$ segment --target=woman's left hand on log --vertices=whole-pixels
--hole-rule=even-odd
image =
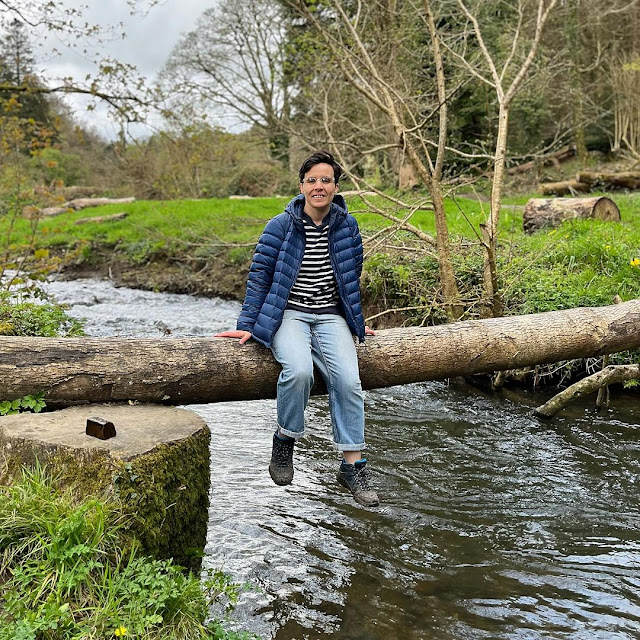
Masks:
[[[372,329],[367,326],[365,326],[365,335],[372,335],[370,336],[376,335],[376,332]]]
[[[214,334],[213,338],[214,337],[222,337],[239,338],[240,345],[246,343],[251,337],[251,333],[247,331],[237,330],[232,330]]]

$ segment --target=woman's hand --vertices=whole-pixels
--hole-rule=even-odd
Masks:
[[[251,333],[247,331],[235,330],[227,331],[215,334],[213,337],[222,337],[239,338],[239,344],[245,344],[251,337]]]
[[[372,329],[367,326],[365,326],[365,335],[369,335],[373,336],[376,335],[376,332]]]

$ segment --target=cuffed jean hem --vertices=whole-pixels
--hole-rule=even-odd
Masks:
[[[303,431],[292,431],[284,428],[280,425],[278,423],[278,431],[283,435],[296,439],[302,437],[305,433],[304,429]]]
[[[305,411],[313,383],[314,365],[325,381],[329,395],[329,403],[335,448],[339,451],[359,451],[364,445],[364,401],[359,374],[357,355],[353,338],[344,317],[333,314],[315,314],[285,309],[281,325],[274,337],[271,349],[275,358],[282,366],[277,385],[277,424],[288,426],[281,433],[293,438],[301,437],[305,429]]]
[[[358,444],[346,444],[334,443],[334,447],[336,450],[341,452],[346,451],[360,451],[366,448],[366,443],[362,442],[364,443]]]

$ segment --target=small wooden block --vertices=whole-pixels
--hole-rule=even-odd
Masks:
[[[87,418],[86,431],[87,435],[98,438],[102,440],[106,440],[116,436],[116,430],[113,423],[99,417]]]

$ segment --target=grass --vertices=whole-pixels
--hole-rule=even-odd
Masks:
[[[123,518],[116,503],[94,497],[76,499],[68,489],[62,492],[42,468],[23,471],[22,478],[13,485],[0,487],[0,640],[93,640],[122,637],[140,640],[247,640],[254,637],[244,633],[226,632],[219,621],[207,621],[211,604],[220,601],[234,602],[241,588],[221,572],[212,572],[202,586],[199,578],[168,562],[137,554],[135,541],[124,544],[127,522]]]
[[[498,267],[506,314],[525,314],[583,306],[597,306],[611,304],[617,294],[624,300],[640,298],[640,267],[635,259],[640,257],[640,194],[617,194],[611,196],[621,209],[622,223],[616,223],[582,219],[567,221],[557,229],[544,229],[528,236],[522,230],[522,210],[509,204],[520,205],[528,200],[527,196],[516,198],[504,205],[499,228]],[[411,312],[415,323],[444,321],[444,315],[438,311],[436,300],[438,294],[437,263],[434,256],[380,249],[368,261],[365,281],[371,297],[384,300],[382,306],[404,307],[413,306],[422,307]],[[479,203],[461,199],[456,203],[447,201],[455,270],[462,297],[466,304],[467,317],[474,317],[474,303],[481,295],[482,254],[471,225],[484,221],[486,213]],[[430,234],[435,231],[429,212],[419,212],[412,221]],[[372,221],[373,214],[366,214],[362,220],[365,230]],[[406,233],[399,236],[395,244],[409,241]]]
[[[267,198],[251,200],[191,200],[169,201],[139,201],[124,205],[107,205],[93,209],[70,213],[41,221],[37,243],[38,248],[93,246],[117,247],[135,262],[143,262],[153,255],[163,254],[167,255],[184,249],[187,243],[195,247],[220,243],[241,244],[255,242],[266,221],[281,211],[287,199]],[[101,223],[74,224],[79,219],[94,216],[110,215],[124,210],[129,214],[125,220]],[[16,227],[16,244],[22,244],[26,240],[27,224],[21,220]]]

